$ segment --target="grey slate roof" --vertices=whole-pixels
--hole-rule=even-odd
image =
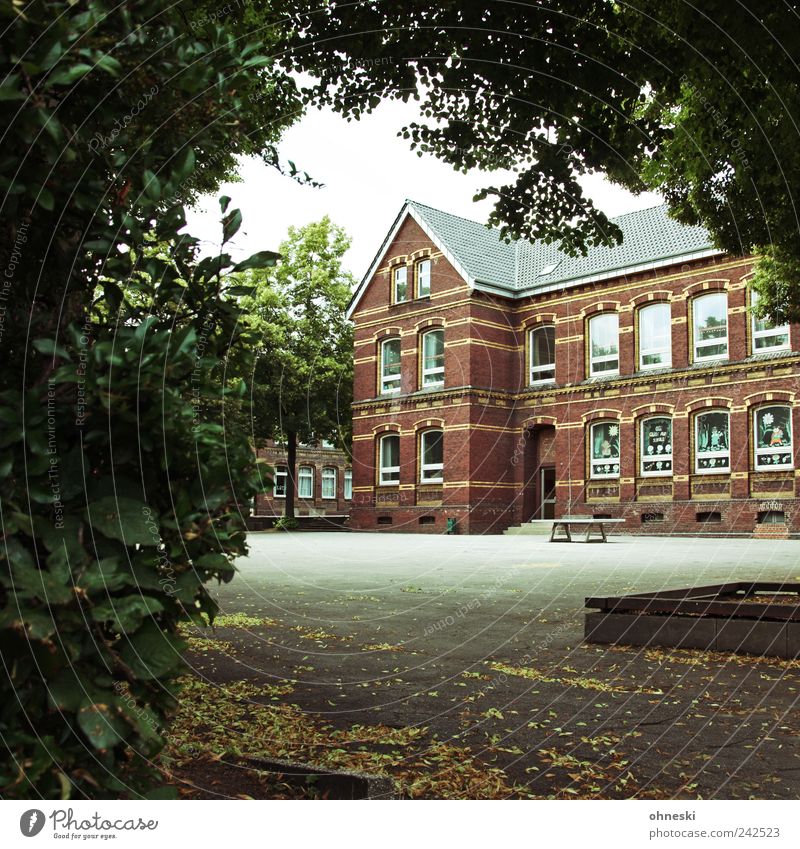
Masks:
[[[422,220],[479,286],[483,284],[507,292],[512,297],[535,292],[555,285],[578,284],[583,280],[622,273],[627,269],[715,250],[705,228],[685,226],[668,217],[666,205],[662,205],[622,215],[612,219],[623,231],[623,242],[613,247],[596,247],[591,249],[586,257],[571,257],[559,250],[557,245],[519,240],[509,243],[502,241],[498,231],[477,222],[409,200],[407,204]]]

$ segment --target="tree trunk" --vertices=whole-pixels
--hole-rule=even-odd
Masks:
[[[287,432],[287,473],[285,503],[285,517],[290,518],[295,518],[296,469],[297,435],[293,432]]]

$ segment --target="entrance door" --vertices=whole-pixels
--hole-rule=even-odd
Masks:
[[[553,519],[555,515],[556,489],[556,480],[555,467],[551,466],[541,466],[539,473],[539,493],[540,497],[539,514],[539,519]]]

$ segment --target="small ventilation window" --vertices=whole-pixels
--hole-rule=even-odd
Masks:
[[[696,515],[696,521],[699,523],[721,523],[722,520],[720,511],[709,511],[705,512],[698,512]]]
[[[557,262],[548,264],[543,267],[538,273],[538,276],[546,276],[552,273],[560,263],[560,259]]]
[[[757,520],[758,524],[775,525],[786,525],[785,511],[771,510],[768,511],[759,511]]]
[[[435,524],[435,516],[421,516],[418,521],[420,525],[430,525]]]
[[[614,517],[610,514],[604,513],[600,514],[593,514],[593,519],[598,520],[611,519]]]
[[[392,516],[377,516],[377,525],[391,525],[393,522]]]
[[[649,512],[641,514],[641,524],[647,524],[664,523],[665,518],[663,513],[655,513]]]

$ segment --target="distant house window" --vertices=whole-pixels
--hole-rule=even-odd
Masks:
[[[276,498],[286,498],[287,485],[288,471],[286,466],[275,466],[275,475],[273,485],[273,496]]]
[[[337,479],[337,470],[334,468],[326,467],[322,469],[322,479],[321,496],[325,499],[336,499]]]
[[[431,291],[431,262],[428,258],[418,262],[416,266],[417,282],[417,297],[425,297],[430,295]]]
[[[352,499],[353,485],[352,472],[351,468],[344,471],[344,482],[343,486],[344,492],[343,491],[344,498],[348,500]]]
[[[619,374],[619,345],[618,341],[619,333],[618,315],[614,313],[605,313],[592,318],[589,323],[590,347],[590,376]]]
[[[667,417],[652,417],[641,422],[641,430],[640,452],[641,456],[641,475],[646,476],[671,475],[673,468],[672,427],[672,420]]]
[[[422,383],[423,387],[444,385],[444,331],[439,329],[424,333],[422,340],[423,357],[422,372]]]
[[[695,471],[699,473],[711,473],[730,472],[729,414],[725,411],[712,411],[699,414],[695,417]]]
[[[399,392],[401,387],[401,340],[397,337],[383,342],[381,346],[381,393],[386,394]]]
[[[421,433],[421,483],[439,483],[443,481],[443,432],[439,430],[431,430]]]
[[[408,270],[406,266],[396,267],[393,276],[394,300],[395,303],[405,302],[408,298]]]
[[[379,483],[382,485],[390,485],[399,484],[400,474],[400,437],[394,433],[381,437],[379,444]]]
[[[645,369],[671,366],[671,309],[669,303],[657,303],[639,309],[639,369]]]
[[[791,408],[787,406],[771,406],[757,409],[754,413],[755,468],[759,470],[789,469],[793,467],[793,445],[791,419]]]
[[[531,385],[555,381],[555,329],[552,325],[534,328],[530,333],[530,376],[529,381]]]
[[[775,325],[765,318],[758,318],[755,314],[755,309],[758,303],[758,293],[752,290],[751,295],[753,353],[788,349],[790,342],[789,325]]]
[[[312,467],[304,466],[300,466],[298,472],[298,498],[313,499],[314,471]]]
[[[591,478],[618,478],[620,474],[620,453],[619,424],[615,422],[600,422],[591,425],[590,434],[591,469],[590,474]]]
[[[728,358],[727,293],[719,292],[702,296],[694,299],[692,308],[693,316],[694,348],[694,360],[698,361]]]

